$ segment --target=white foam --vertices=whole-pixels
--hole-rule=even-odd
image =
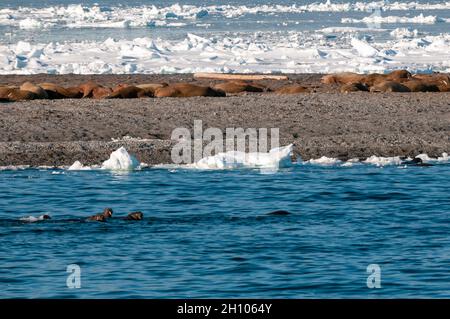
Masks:
[[[109,160],[104,161],[101,167],[102,169],[113,170],[133,170],[138,168],[140,163],[134,156],[130,155],[124,147],[121,147],[115,151],[111,153]]]
[[[253,153],[248,153],[237,151],[230,151],[206,157],[193,164],[186,165],[186,168],[204,169],[227,169],[250,168],[263,168],[267,169],[274,168],[281,168],[290,166],[292,163],[291,158],[293,147],[292,143],[288,146],[271,149],[268,153],[255,152]]]
[[[33,223],[31,222],[36,222],[45,220],[44,216],[49,216],[48,214],[44,214],[37,217],[33,216],[20,217],[22,218],[18,219],[21,221],[28,222]]]
[[[306,162],[306,163],[320,165],[335,165],[341,163],[341,162],[339,159],[323,156],[317,159],[311,159]]]

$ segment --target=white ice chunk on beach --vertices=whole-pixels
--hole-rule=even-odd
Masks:
[[[130,155],[124,147],[121,147],[115,151],[111,153],[109,160],[104,161],[101,168],[111,170],[133,170],[139,167],[140,163],[134,156]]]
[[[288,167],[292,164],[291,157],[293,148],[293,144],[290,145],[271,149],[268,153],[258,152],[247,153],[238,151],[231,151],[215,154],[217,155],[205,157],[193,164],[189,164],[187,167],[201,169],[226,169],[249,168],[279,168]]]
[[[364,57],[373,57],[377,56],[379,51],[370,45],[366,42],[352,37],[351,44],[356,51],[357,51],[359,56]]]
[[[91,168],[87,166],[83,166],[81,162],[80,161],[76,161],[67,169],[70,170],[90,170]]]
[[[323,156],[317,159],[311,159],[305,163],[323,165],[335,165],[341,163],[341,162],[339,159],[326,157],[327,156]]]
[[[403,162],[402,161],[399,156],[393,157],[381,157],[373,155],[365,160],[364,163],[372,164],[378,166],[395,165],[399,165]]]

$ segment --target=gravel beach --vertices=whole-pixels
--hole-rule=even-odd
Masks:
[[[171,163],[170,154],[174,142],[170,140],[172,130],[178,127],[192,128],[195,120],[203,120],[203,128],[216,127],[224,130],[228,127],[257,128],[280,128],[280,144],[295,143],[295,153],[306,160],[323,156],[336,157],[343,160],[351,158],[366,158],[372,155],[385,156],[411,156],[423,153],[436,157],[450,150],[450,93],[370,93],[362,92],[347,94],[338,93],[338,87],[320,85],[320,75],[289,75],[290,81],[262,81],[272,89],[293,81],[316,89],[314,93],[278,96],[272,93],[251,93],[223,98],[182,98],[95,100],[91,99],[39,100],[0,104],[0,166],[18,165],[43,166],[71,165],[76,159],[85,164],[100,164],[112,151],[123,145],[141,161],[150,164]],[[51,82],[66,86],[77,85],[88,80],[94,80],[103,85],[114,85],[120,83],[176,82],[180,81],[207,84],[218,82],[206,80],[195,81],[192,75],[64,75],[0,76],[0,84],[20,84],[27,80],[37,83]],[[129,135],[135,139],[113,141]]]

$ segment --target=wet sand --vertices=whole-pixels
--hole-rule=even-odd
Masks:
[[[223,130],[228,127],[257,128],[280,128],[281,145],[294,143],[296,153],[306,160],[323,156],[337,157],[343,160],[356,157],[363,159],[372,155],[385,156],[413,156],[424,152],[434,157],[450,151],[450,93],[372,93],[362,92],[347,94],[338,93],[338,87],[320,85],[320,75],[289,75],[291,81],[315,88],[316,93],[278,96],[272,93],[251,93],[223,98],[180,98],[105,100],[82,99],[72,100],[39,100],[11,103],[0,103],[0,166],[17,165],[49,165],[53,166],[68,165],[79,159],[83,164],[100,164],[116,148],[124,146],[140,160],[148,164],[171,163],[170,154],[174,142],[170,141],[172,130],[178,127],[192,128],[195,120],[203,120],[203,128],[217,127]],[[120,83],[176,82],[180,81],[207,84],[218,82],[208,80],[196,81],[189,75],[104,75],[98,76],[64,75],[57,76],[43,75],[25,76],[9,75],[0,77],[0,84],[20,84],[26,80],[34,82],[52,82],[67,86],[79,84],[90,79],[105,85],[114,85]],[[262,81],[273,88],[283,85],[288,81]],[[132,140],[111,141],[124,136],[137,138]]]

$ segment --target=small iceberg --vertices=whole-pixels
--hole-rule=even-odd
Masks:
[[[115,170],[133,170],[139,167],[140,163],[134,156],[130,155],[124,147],[121,147],[115,151],[111,153],[109,160],[104,161],[101,167],[102,169]]]
[[[293,147],[293,143],[287,146],[274,148],[267,153],[255,152],[251,153],[247,153],[239,151],[232,151],[220,153],[213,156],[205,157],[193,164],[189,164],[187,167],[201,169],[226,169],[249,168],[278,168],[289,167],[292,163],[291,158]]]
[[[77,161],[76,161],[67,169],[70,170],[89,170],[92,169],[88,166],[83,166],[81,162]]]

